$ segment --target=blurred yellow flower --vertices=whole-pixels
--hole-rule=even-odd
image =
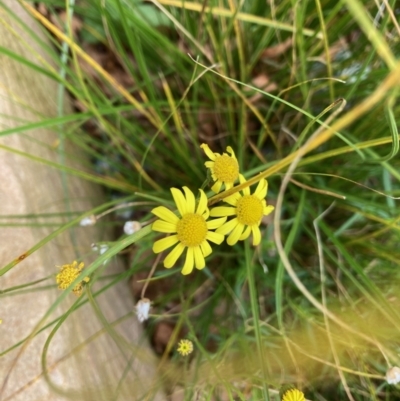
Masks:
[[[193,344],[190,340],[184,339],[183,339],[178,343],[178,346],[177,350],[182,356],[186,356],[193,352]]]
[[[203,269],[205,266],[205,257],[211,254],[212,250],[208,240],[220,245],[225,237],[222,234],[211,231],[218,228],[226,221],[226,217],[207,221],[209,217],[209,210],[207,206],[207,198],[204,191],[200,190],[200,198],[196,209],[196,202],[194,194],[187,187],[183,187],[184,195],[181,190],[175,188],[171,188],[171,192],[178,210],[180,218],[164,206],[155,207],[151,212],[161,219],[154,222],[152,226],[152,231],[173,234],[155,242],[153,246],[153,252],[159,253],[177,244],[164,260],[164,266],[167,268],[172,268],[187,247],[186,259],[182,270],[182,274],[186,275],[191,273],[194,266],[198,269]]]
[[[259,226],[263,217],[270,214],[274,209],[274,207],[266,204],[265,198],[267,194],[268,184],[265,179],[261,179],[253,195],[251,194],[249,187],[245,188],[242,195],[238,192],[224,199],[225,202],[232,206],[222,206],[211,209],[210,215],[215,217],[228,216],[235,216],[233,219],[229,220],[215,231],[226,236],[230,232],[226,242],[230,245],[236,244],[238,240],[243,240],[249,237],[251,232],[253,235],[253,245],[258,245],[261,240],[261,234]],[[246,182],[245,178],[239,174],[240,184]]]
[[[74,281],[79,275],[82,271],[84,267],[84,263],[82,262],[78,265],[78,261],[75,261],[71,264],[67,264],[60,267],[61,271],[57,274],[56,279],[56,283],[58,284],[58,288],[64,290],[68,288]],[[76,284],[72,291],[73,291],[75,295],[79,296],[82,292],[83,284],[89,282],[89,277],[85,277],[80,283]]]
[[[230,146],[227,147],[227,151],[230,155],[225,153],[221,154],[212,152],[207,144],[202,144],[200,147],[202,148],[211,161],[205,162],[205,166],[210,169],[212,178],[215,182],[211,188],[214,193],[219,193],[223,184],[225,185],[225,190],[233,187],[234,182],[238,179],[239,175],[239,166],[233,150]]]
[[[305,398],[304,393],[297,389],[291,389],[287,391],[283,394],[282,401],[305,401]]]

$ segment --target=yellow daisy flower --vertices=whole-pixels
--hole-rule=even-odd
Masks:
[[[305,398],[304,393],[297,389],[291,389],[287,391],[283,394],[282,401],[305,401]]]
[[[226,216],[236,216],[228,221],[216,230],[216,232],[225,235],[230,234],[227,239],[227,243],[232,246],[240,240],[245,240],[252,232],[253,236],[253,245],[258,245],[261,240],[261,235],[259,227],[263,216],[269,215],[274,209],[274,207],[266,204],[265,198],[268,190],[268,184],[266,180],[262,178],[259,182],[254,194],[250,194],[249,186],[243,190],[243,195],[238,192],[224,199],[223,201],[233,206],[222,206],[211,209],[210,215],[215,217]],[[247,181],[241,174],[239,178],[241,184]]]
[[[84,263],[82,261],[79,266],[77,261],[75,261],[71,264],[67,264],[60,267],[61,271],[57,274],[56,279],[56,283],[58,284],[58,288],[64,290],[68,288],[72,283],[79,275],[82,271],[84,267]],[[89,282],[90,278],[86,276],[81,283],[76,284],[72,291],[73,291],[75,295],[79,296],[82,292],[83,284]]]
[[[177,350],[182,356],[186,356],[193,352],[193,344],[190,340],[184,339],[183,339],[178,343],[178,346]]]
[[[202,144],[200,147],[202,148],[211,161],[205,162],[205,166],[210,169],[212,178],[215,182],[211,188],[214,193],[219,193],[223,184],[225,184],[225,190],[233,187],[234,182],[238,179],[239,175],[239,166],[233,150],[229,145],[227,148],[227,152],[231,154],[229,155],[225,153],[221,154],[212,152],[207,144]]]
[[[205,268],[205,257],[211,254],[212,250],[208,240],[220,245],[224,238],[223,234],[210,231],[218,228],[226,221],[226,217],[207,221],[209,217],[209,210],[207,206],[207,198],[204,191],[200,190],[200,197],[196,210],[196,202],[194,194],[187,187],[183,187],[184,195],[180,189],[171,188],[171,192],[177,207],[180,217],[176,215],[164,206],[155,207],[151,212],[161,219],[154,222],[152,226],[153,231],[173,234],[155,242],[153,246],[153,252],[159,253],[176,244],[174,248],[166,257],[164,261],[164,265],[167,269],[173,267],[178,259],[187,247],[186,259],[182,270],[182,274],[186,275],[191,273],[194,266],[199,270]]]

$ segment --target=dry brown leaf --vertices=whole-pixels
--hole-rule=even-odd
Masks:
[[[261,73],[257,75],[252,79],[252,85],[264,91],[269,93],[270,92],[278,90],[278,86],[275,82],[271,82],[267,74],[263,73]],[[257,102],[262,98],[264,97],[264,95],[258,92],[248,99],[253,104]]]
[[[48,10],[46,4],[45,4],[42,2],[40,2],[37,6],[37,10],[43,15],[47,17],[48,17]]]
[[[276,58],[280,56],[288,50],[292,45],[292,38],[290,37],[283,42],[265,49],[262,53],[261,58],[267,58],[271,59],[272,58]]]

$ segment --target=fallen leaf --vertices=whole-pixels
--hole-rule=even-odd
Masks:
[[[265,49],[262,53],[261,58],[276,58],[280,56],[288,50],[292,45],[292,37],[290,37],[283,42]]]

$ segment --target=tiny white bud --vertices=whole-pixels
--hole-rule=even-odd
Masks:
[[[106,244],[101,244],[99,250],[99,254],[101,255],[106,252],[109,248],[110,247]]]
[[[98,251],[99,249],[96,243],[92,243],[91,246],[92,250],[94,251]]]
[[[139,300],[135,307],[136,308],[136,312],[139,322],[143,322],[149,318],[149,314],[150,308],[151,306],[150,301],[148,298],[144,298],[140,300]]]
[[[124,225],[124,233],[128,235],[132,235],[133,234],[141,229],[141,223],[137,221],[126,221]]]
[[[389,384],[398,384],[400,381],[400,368],[396,366],[389,368],[386,373],[386,380],[388,383]]]
[[[86,217],[81,220],[80,222],[80,226],[91,226],[95,225],[97,220],[96,221],[96,216],[92,215],[87,217]]]

